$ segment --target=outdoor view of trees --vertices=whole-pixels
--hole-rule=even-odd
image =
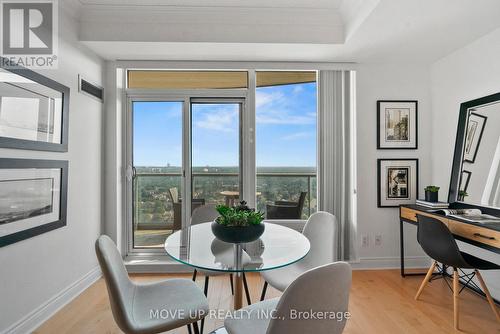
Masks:
[[[150,228],[154,226],[172,229],[174,216],[171,198],[168,192],[170,188],[178,188],[180,193],[181,179],[181,167],[136,167],[137,173],[134,199],[135,203],[135,221],[139,228],[142,226]],[[315,168],[307,167],[298,167],[278,168],[268,167],[258,169],[257,184],[257,209],[265,213],[266,203],[271,203],[276,200],[297,200],[301,191],[308,191],[302,217],[307,218],[310,214],[316,211],[316,185]],[[193,198],[204,199],[206,203],[216,204],[225,202],[225,197],[220,193],[225,190],[238,190],[237,167],[200,167],[193,169]]]

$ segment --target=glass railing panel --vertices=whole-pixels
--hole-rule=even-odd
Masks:
[[[289,219],[307,219],[313,213],[317,211],[316,180],[315,174],[289,174],[285,173],[279,174],[275,173],[259,174],[257,176],[257,209],[265,213],[266,217],[276,219],[269,215],[267,211],[268,205],[280,205],[276,202],[282,201],[298,203],[301,192],[305,192],[305,197],[303,207],[300,214],[296,216],[289,216]]]
[[[134,220],[134,246],[140,248],[162,247],[166,237],[175,231],[181,228],[180,203],[173,203],[169,190],[175,188],[181,189],[181,173],[173,173],[151,172],[152,168],[139,168],[139,172],[134,179],[134,206],[133,210]],[[317,211],[317,179],[315,173],[258,173],[257,178],[257,209],[266,213],[266,204],[273,204],[277,201],[297,201],[301,192],[307,192],[302,213],[300,219],[306,219],[313,213]],[[192,175],[193,198],[192,209],[203,204],[215,204],[231,202],[231,198],[224,194],[238,191],[238,174],[229,172],[199,172]],[[237,204],[237,199],[234,199],[234,204]]]
[[[175,188],[180,189],[181,183],[181,174],[165,175],[158,175],[147,174],[135,176],[133,221],[134,223],[134,247],[161,247],[165,240],[172,232],[181,228],[180,203],[173,203],[170,195],[169,190]],[[175,207],[179,205],[179,208]]]

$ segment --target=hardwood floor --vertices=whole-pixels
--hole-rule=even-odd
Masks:
[[[443,280],[433,281],[426,286],[418,301],[413,299],[424,276],[401,278],[397,270],[375,270],[373,271],[353,271],[353,282],[351,291],[349,308],[351,316],[344,333],[349,334],[388,333],[456,333],[453,327],[453,295]],[[101,279],[94,284],[35,331],[39,334],[68,333],[74,334],[83,333],[121,333],[114,322],[109,305],[105,282]],[[463,333],[483,334],[500,333],[500,326],[485,299],[465,289],[460,295],[460,328]],[[209,302],[212,309],[230,310],[232,306],[229,281],[226,276],[210,277]],[[263,282],[258,274],[247,274],[253,302],[257,301],[260,296]],[[133,275],[133,280],[148,281],[174,277],[184,277],[190,279],[191,275]],[[204,332],[223,326],[223,320],[207,319]],[[279,292],[269,287],[267,295],[268,298],[279,296]],[[188,331],[183,328],[168,333],[184,334]],[[203,275],[198,275],[197,283],[202,287],[203,283]]]

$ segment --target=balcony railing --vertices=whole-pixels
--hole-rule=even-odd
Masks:
[[[174,220],[173,205],[168,192],[170,188],[180,189],[181,183],[181,173],[170,173],[160,172],[158,173],[137,173],[134,179],[134,224],[137,229],[168,229],[172,228]],[[296,200],[300,191],[307,191],[302,218],[306,218],[317,210],[316,191],[316,173],[291,173],[269,172],[267,173],[257,173],[257,200],[256,205],[258,210],[265,212],[266,203],[271,203],[277,200]],[[193,198],[198,199],[204,198],[206,204],[225,203],[225,196],[220,193],[224,191],[238,191],[238,173],[220,172],[195,172],[192,176]]]

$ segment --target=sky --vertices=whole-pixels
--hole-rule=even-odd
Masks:
[[[256,97],[256,162],[258,167],[311,167],[316,165],[316,83],[307,83],[257,88]],[[180,166],[182,158],[182,102],[134,102],[133,109],[133,150],[135,166]],[[192,109],[192,136],[193,166],[238,166],[239,124],[239,108],[237,104],[193,104]]]

